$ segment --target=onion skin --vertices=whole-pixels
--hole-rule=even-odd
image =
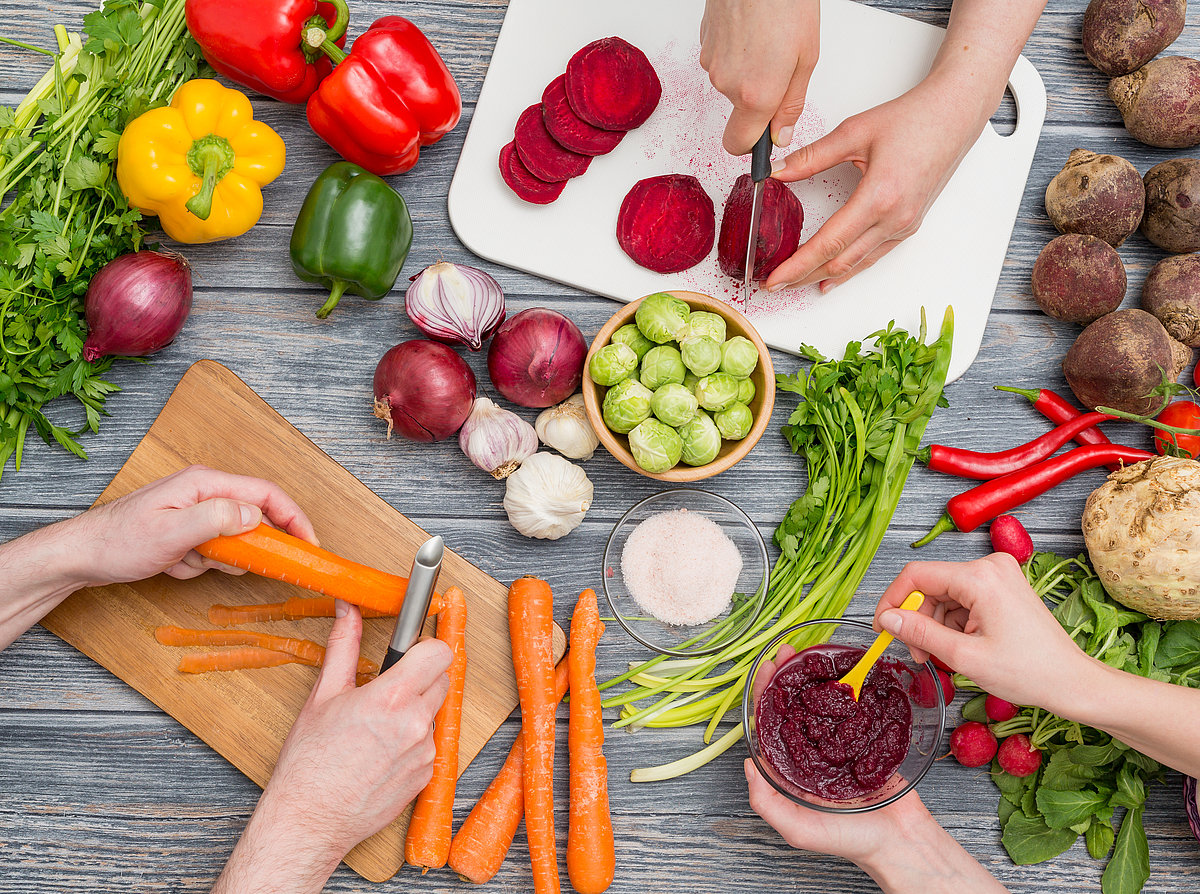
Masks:
[[[580,330],[570,319],[555,311],[544,308],[527,308],[505,321],[494,334],[488,353],[488,370],[492,383],[510,401],[524,407],[545,408],[561,402],[578,390],[581,383],[587,345]]]
[[[418,441],[436,441],[451,437],[469,417],[475,399],[476,379],[466,362],[448,346],[429,340],[418,339],[400,343],[387,351],[378,363],[374,376],[374,414],[388,423],[388,438],[395,431],[407,439]]]
[[[483,344],[504,321],[506,313],[503,292],[499,284],[490,274],[472,266],[441,261],[426,268],[411,278],[405,297],[406,313],[415,325],[429,338],[450,345],[462,344],[474,353],[481,350]]]
[[[144,250],[123,255],[108,263],[92,277],[85,296],[85,315],[88,327],[88,336],[83,349],[84,360],[92,362],[105,355],[147,356],[170,344],[183,327],[191,308],[193,292],[191,270],[186,260],[180,254]]]

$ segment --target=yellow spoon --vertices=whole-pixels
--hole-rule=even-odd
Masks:
[[[894,636],[885,631],[880,633],[874,642],[852,669],[843,676],[838,682],[851,688],[855,702],[859,699],[862,686],[870,670],[876,661],[892,641]],[[920,591],[913,590],[898,608],[906,610],[916,610],[920,608],[925,597]]]

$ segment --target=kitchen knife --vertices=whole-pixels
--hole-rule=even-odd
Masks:
[[[754,267],[756,260],[757,239],[765,187],[765,181],[771,172],[770,157],[772,144],[769,124],[753,148],[751,154],[751,177],[754,184],[747,245],[743,285],[744,289],[744,299],[747,307],[754,289]]]
[[[389,647],[382,663],[380,673],[384,672],[399,661],[418,639],[427,614],[441,568],[444,552],[444,543],[441,536],[434,536],[424,543],[415,555],[403,603],[399,611]]]

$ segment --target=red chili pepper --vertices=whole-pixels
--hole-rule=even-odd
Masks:
[[[332,68],[331,53],[340,55],[349,15],[345,0],[237,0],[185,0],[185,16],[188,29],[200,45],[205,58],[214,69],[239,84],[285,102],[304,103]]]
[[[917,457],[932,470],[971,479],[988,480],[1019,470],[1048,457],[1070,440],[1075,439],[1082,431],[1115,417],[1102,413],[1092,412],[1081,414],[1030,442],[1004,451],[994,452],[979,452],[940,445],[932,445],[917,452]]]
[[[355,40],[349,53],[339,60],[308,101],[306,112],[312,130],[346,159],[380,176],[409,171],[417,163],[420,147],[434,143],[457,124],[462,110],[461,95],[448,68],[424,34],[411,22],[395,15],[381,18]]]
[[[1077,409],[1070,401],[1050,389],[1023,389],[1005,386],[994,386],[995,390],[1006,391],[1026,397],[1042,415],[1057,425],[1070,421],[1082,415],[1084,411]],[[1081,445],[1092,444],[1112,444],[1111,440],[1101,432],[1099,428],[1092,427],[1082,431],[1072,439]],[[1111,463],[1106,466],[1114,471],[1120,468],[1119,464]]]
[[[1153,454],[1143,450],[1115,444],[1083,446],[976,486],[951,498],[947,503],[946,512],[929,533],[911,546],[916,547],[924,546],[945,531],[954,530],[969,532],[983,524],[1035,498],[1082,471],[1115,462],[1130,464],[1152,458]]]

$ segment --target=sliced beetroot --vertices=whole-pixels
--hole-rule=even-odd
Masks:
[[[585,172],[592,157],[567,150],[552,137],[546,127],[540,102],[529,107],[519,116],[515,129],[514,143],[521,160],[529,171],[537,178],[549,182],[564,181]]]
[[[553,139],[568,150],[590,156],[596,156],[608,153],[624,138],[625,131],[598,128],[580,118],[572,109],[567,99],[565,87],[565,75],[560,75],[547,86],[542,96],[543,115],[546,127]]]
[[[581,119],[599,128],[624,131],[638,127],[647,120],[657,106],[661,93],[661,85],[650,61],[641,50],[619,37],[608,37],[588,44],[573,55],[566,66],[565,89],[570,106]]]
[[[715,208],[713,202],[697,179],[692,175],[669,174],[644,179],[636,183],[622,202],[617,221],[617,238],[621,247],[637,264],[659,273],[674,273],[690,268],[706,257],[711,250],[715,236]]]
[[[766,179],[759,225],[755,260],[754,281],[764,281],[775,268],[795,252],[799,243],[803,222],[803,208],[795,194],[782,182],[772,179]],[[722,271],[739,280],[744,277],[754,186],[750,174],[742,174],[736,181],[724,209],[718,242],[718,261]]]
[[[499,169],[505,182],[516,195],[524,201],[536,204],[549,204],[557,199],[566,185],[566,181],[546,182],[536,178],[525,166],[518,155],[514,141],[503,146],[499,155]]]

